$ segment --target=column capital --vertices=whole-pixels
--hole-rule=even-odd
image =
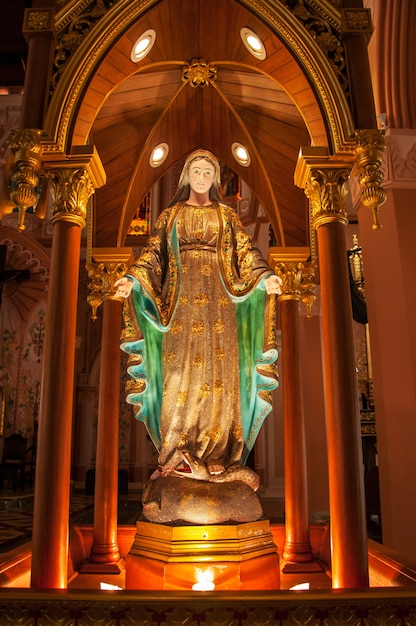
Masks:
[[[311,308],[316,299],[314,292],[315,284],[315,275],[316,267],[314,263],[309,261],[310,257],[310,247],[272,247],[270,251],[268,262],[276,274],[282,281],[282,292],[278,297],[279,302],[290,300],[301,301],[305,304],[307,311],[307,317],[311,317]]]
[[[348,191],[348,181],[353,164],[351,154],[330,156],[326,148],[318,147],[309,147],[301,150],[295,171],[295,184],[304,189],[311,205],[313,227],[317,229],[320,225],[331,222],[348,223],[345,202]]]
[[[106,176],[101,161],[95,148],[91,146],[76,146],[69,155],[62,153],[47,153],[43,162],[46,177],[49,182],[53,201],[51,223],[62,220],[76,223],[84,228],[86,222],[87,206],[90,196],[94,193],[96,188],[105,184]]]
[[[125,298],[115,297],[116,290],[114,287],[115,282],[124,276],[128,269],[134,261],[134,256],[132,248],[96,248],[92,250],[92,260],[85,265],[90,279],[88,286],[90,293],[87,298],[88,302],[92,309],[92,318],[94,321],[97,317],[96,313],[99,306],[106,300],[114,300],[119,302],[123,302]]]
[[[27,42],[35,35],[46,35],[52,38],[55,38],[55,12],[53,8],[49,7],[25,8],[22,32]]]
[[[341,8],[341,29],[343,37],[360,36],[364,36],[369,42],[374,29],[371,17],[371,11],[369,8],[357,7],[350,7],[346,8]]]

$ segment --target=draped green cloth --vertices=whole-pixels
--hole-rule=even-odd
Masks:
[[[206,462],[227,464],[244,462],[271,407],[271,391],[278,386],[277,376],[275,334],[275,297],[266,293],[263,280],[273,273],[244,229],[237,215],[231,208],[219,203],[206,207],[194,207],[179,203],[161,213],[146,247],[127,275],[134,283],[131,297],[125,303],[121,348],[130,355],[128,365],[127,401],[134,405],[136,418],[143,421],[159,453],[159,465],[173,465],[180,459],[175,451],[184,448]]]

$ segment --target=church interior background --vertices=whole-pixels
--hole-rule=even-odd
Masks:
[[[259,475],[265,516],[282,529],[276,534],[281,563],[305,580],[318,562],[328,579],[325,611],[317,600],[310,614],[337,623],[331,590],[364,588],[366,596],[344,594],[350,614],[393,611],[399,623],[416,623],[416,606],[412,598],[416,581],[415,494],[416,387],[415,274],[414,270],[416,91],[414,77],[416,7],[411,0],[213,0],[209,2],[169,0],[20,0],[0,6],[1,311],[0,430],[1,446],[10,434],[25,438],[24,487],[1,473],[4,519],[13,518],[13,497],[22,505],[26,494],[34,504],[32,540],[4,558],[0,604],[7,623],[15,623],[8,607],[10,593],[15,593],[14,611],[29,588],[48,591],[34,599],[32,609],[61,601],[50,589],[73,591],[74,581],[93,575],[119,582],[134,534],[134,526],[117,525],[117,506],[122,495],[134,506],[157,461],[153,444],[125,401],[126,359],[120,354],[106,366],[102,356],[118,354],[118,346],[102,333],[110,325],[119,336],[122,303],[114,297],[113,281],[140,252],[157,217],[172,196],[186,155],[194,148],[205,147],[220,157],[224,200],[234,208],[256,244],[284,283],[277,307],[280,386],[273,394],[274,409],[263,427],[250,460]],[[206,614],[220,607],[235,611],[242,597],[249,621],[271,607],[284,598],[286,611],[299,611],[299,597],[272,595],[260,600],[252,589],[248,595],[213,596]],[[90,496],[93,519],[81,532],[69,524],[70,502],[80,495]],[[314,556],[308,565],[282,555],[286,538],[300,532]],[[165,612],[178,611],[178,596],[171,592],[156,597]],[[110,612],[110,599],[93,591],[82,607],[103,605]],[[136,596],[117,596],[121,613]],[[187,605],[193,617],[199,605],[191,593]],[[148,617],[158,604],[145,597]],[[95,546],[104,559],[88,559]],[[97,448],[100,437],[108,440],[101,455]]]

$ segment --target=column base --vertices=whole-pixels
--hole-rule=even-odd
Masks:
[[[323,567],[319,562],[315,561],[310,562],[290,563],[285,563],[281,571],[286,574],[289,573],[295,574],[296,573],[308,573],[319,572],[323,571]]]
[[[121,558],[118,562],[98,563],[87,562],[79,569],[79,574],[119,574],[125,570],[125,560]]]
[[[194,590],[280,589],[280,579],[279,556],[270,531],[269,522],[265,520],[234,525],[179,526],[168,526],[141,521],[137,522],[135,539],[126,560],[125,589],[191,590],[195,584]]]
[[[283,555],[283,559],[286,561],[296,563],[305,563],[313,561],[313,556],[310,543],[309,541],[301,543],[302,542],[294,542],[286,541],[284,548]]]

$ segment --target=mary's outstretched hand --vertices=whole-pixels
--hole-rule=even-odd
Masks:
[[[269,276],[265,281],[266,290],[268,294],[275,294],[280,295],[282,292],[282,281],[277,275],[273,274],[274,275]]]
[[[120,297],[127,298],[130,294],[132,290],[133,284],[133,282],[129,279],[125,277],[123,277],[114,283],[114,287],[116,287],[116,291],[115,296]]]

